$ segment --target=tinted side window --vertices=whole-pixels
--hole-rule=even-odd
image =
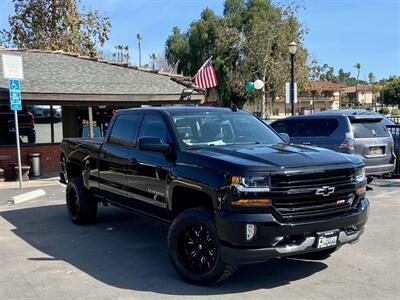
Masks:
[[[139,114],[129,114],[127,115],[119,115],[115,121],[113,125],[109,139],[109,143],[117,144],[128,147],[134,147],[136,144],[136,138],[139,125]]]
[[[302,120],[292,120],[292,128],[290,136],[295,137],[327,137],[331,135],[335,131],[339,124],[336,119],[306,119]]]
[[[279,121],[271,125],[274,129],[276,131],[279,133],[286,133],[290,135],[289,130],[289,126],[290,122],[288,121]]]
[[[357,123],[352,123],[353,132],[355,138],[361,138],[382,137],[386,137],[390,135],[387,131],[386,126],[385,126],[380,122],[355,122]]]
[[[142,125],[140,131],[139,138],[144,137],[157,137],[161,139],[163,143],[168,143],[168,131],[165,123],[161,116],[157,114],[146,114],[143,120]]]

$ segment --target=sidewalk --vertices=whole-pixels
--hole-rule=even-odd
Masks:
[[[26,193],[45,188],[45,190],[50,187],[55,187],[60,186],[59,179],[60,178],[57,176],[35,179],[22,183],[22,189],[19,189],[19,181],[14,181],[0,182],[0,206],[5,205],[12,197]]]

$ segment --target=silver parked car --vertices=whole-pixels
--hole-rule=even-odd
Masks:
[[[386,127],[382,122],[383,116],[353,114],[352,110],[334,110],[328,112],[320,113],[304,116],[295,116],[273,122],[270,126],[274,128],[278,133],[285,133],[289,135],[291,143],[316,146],[361,156],[366,166],[366,174],[371,182],[373,176],[385,175],[389,175],[394,171],[396,159],[396,156],[394,152],[393,139]]]

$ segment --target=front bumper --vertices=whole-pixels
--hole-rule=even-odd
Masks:
[[[352,213],[327,219],[313,220],[289,223],[282,223],[275,219],[273,215],[269,214],[248,214],[218,211],[215,213],[217,228],[222,244],[222,257],[225,262],[236,264],[243,264],[261,262],[276,257],[283,257],[296,255],[311,252],[320,251],[316,247],[316,236],[317,232],[336,230],[340,230],[338,244],[338,246],[349,243],[355,243],[364,231],[364,226],[367,221],[369,210],[369,201],[365,198],[360,201],[356,210]],[[257,234],[255,238],[250,241],[246,241],[245,232],[245,226],[250,223],[256,225],[257,229]]]
[[[396,165],[394,161],[393,163],[381,165],[371,166],[366,165],[365,167],[365,171],[367,176],[371,176],[375,175],[375,176],[379,175],[383,175],[391,173],[393,173],[394,170]]]

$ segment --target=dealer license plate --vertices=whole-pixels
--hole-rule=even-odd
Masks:
[[[320,249],[336,246],[338,242],[339,232],[340,231],[330,231],[328,232],[322,232],[317,234],[317,248]]]

